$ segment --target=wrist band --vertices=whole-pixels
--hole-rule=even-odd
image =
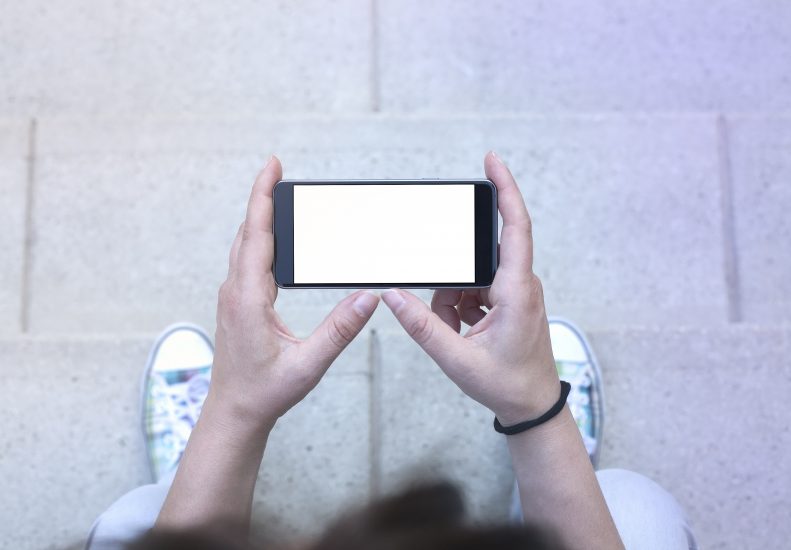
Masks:
[[[495,416],[494,423],[494,428],[498,433],[502,433],[506,435],[514,435],[523,432],[546,422],[558,414],[564,407],[572,385],[565,381],[560,381],[561,390],[559,399],[548,411],[538,418],[506,427],[500,424],[499,420]]]

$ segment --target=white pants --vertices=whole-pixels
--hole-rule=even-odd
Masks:
[[[680,505],[668,492],[647,477],[623,469],[610,469],[597,472],[597,477],[610,511],[627,550],[695,550],[697,546]],[[158,483],[139,487],[124,495],[95,521],[86,546],[88,550],[117,550],[153,526],[169,489],[173,476],[168,476]]]

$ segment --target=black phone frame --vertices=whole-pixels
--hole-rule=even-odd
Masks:
[[[273,273],[276,285],[281,288],[431,288],[484,288],[492,285],[498,264],[498,215],[496,186],[488,179],[421,179],[419,180],[279,180],[273,188],[273,218],[274,250]],[[294,283],[294,210],[293,185],[447,185],[474,184],[475,218],[475,282],[371,283],[334,283],[316,284]]]

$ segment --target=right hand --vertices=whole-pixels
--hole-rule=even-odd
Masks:
[[[243,421],[254,427],[271,428],[278,418],[306,396],[318,383],[333,361],[363,328],[378,305],[378,297],[369,291],[359,291],[342,300],[307,339],[296,338],[273,308],[278,292],[272,271],[274,253],[273,216],[273,188],[282,177],[282,168],[279,160],[273,156],[256,180],[251,193],[245,221],[240,228],[231,250],[228,277],[220,290],[217,315],[216,348],[208,403],[221,405],[230,411],[235,422]]]
[[[442,289],[435,291],[430,308],[413,294],[399,289],[386,290],[381,296],[402,326],[462,391],[491,410],[505,427],[535,418],[548,410],[558,399],[560,387],[553,357],[541,283],[532,270],[532,242],[531,221],[519,189],[510,171],[494,153],[490,152],[484,159],[485,173],[498,190],[498,207],[504,221],[500,246],[500,262],[492,287],[481,289]],[[471,326],[464,336],[460,335],[461,321]]]

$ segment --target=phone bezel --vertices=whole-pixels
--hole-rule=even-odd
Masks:
[[[421,180],[279,180],[273,190],[274,217],[273,230],[275,246],[273,268],[275,282],[279,288],[461,288],[484,288],[492,285],[497,266],[498,213],[496,187],[489,179],[425,179]],[[367,283],[331,283],[317,284],[294,283],[294,267],[293,246],[294,228],[293,195],[294,185],[325,185],[434,185],[473,184],[475,188],[475,282]]]

